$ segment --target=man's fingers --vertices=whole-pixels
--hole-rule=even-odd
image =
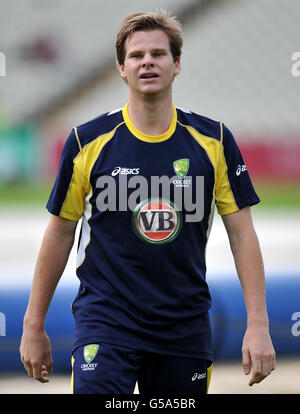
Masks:
[[[42,365],[41,370],[41,376],[38,380],[43,383],[49,382],[48,373],[49,373],[45,366],[46,365]]]
[[[52,356],[50,351],[46,356],[44,361],[46,372],[47,370],[50,375],[52,373],[53,361]]]
[[[43,383],[49,382],[48,376],[48,372],[49,373],[44,364],[41,363],[37,363],[34,367],[33,372],[33,378]]]
[[[267,376],[260,373],[253,373],[253,374],[249,382],[249,386],[251,386],[256,383],[259,383]]]
[[[250,372],[251,368],[251,359],[249,351],[246,349],[247,350],[242,350],[242,364],[243,366],[244,372],[247,376]]]
[[[48,375],[52,369],[53,362],[51,352],[51,347],[49,339],[45,331],[43,330],[39,331],[27,329],[23,333],[20,346],[20,353],[21,359],[24,365],[25,370],[27,371],[29,376],[41,382],[49,382]]]
[[[276,356],[275,352],[274,352],[271,357],[270,360],[270,374],[274,369],[275,371],[276,361]]]
[[[254,356],[252,359],[252,367],[253,373],[251,378],[249,382],[249,386],[251,386],[256,383],[259,383],[269,375],[271,374],[271,373],[275,368],[275,354],[265,354],[267,355]]]
[[[253,355],[252,358],[252,371],[253,373],[251,378],[249,382],[249,386],[251,386],[255,383],[259,383],[260,382],[264,379],[266,375],[264,375],[263,370],[263,365],[262,358],[258,355]]]
[[[273,363],[273,359],[271,358],[266,358],[262,360],[262,373],[264,376],[265,377],[269,375],[272,371],[274,368]]]
[[[48,382],[49,382],[48,375],[50,371],[49,370],[42,362],[34,361],[36,362],[23,361],[24,367],[27,372],[29,376],[43,383]],[[52,359],[53,358],[49,359],[49,364],[51,370],[51,363]]]
[[[28,376],[32,377],[33,375],[33,371],[32,366],[30,361],[25,359],[26,358],[22,358],[23,366],[24,364],[24,369],[27,371],[28,375]]]
[[[28,364],[25,364],[25,370],[27,371],[28,375],[28,376],[33,377],[33,371],[32,367],[30,363],[26,363]]]
[[[33,378],[39,380],[41,380],[42,379],[41,374],[42,366],[42,362],[40,361],[35,361],[33,364]]]

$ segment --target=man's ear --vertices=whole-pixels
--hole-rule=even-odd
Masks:
[[[173,80],[174,80],[176,76],[180,73],[181,65],[180,57],[178,57],[174,59],[174,71]]]
[[[126,82],[127,80],[126,71],[125,73],[125,68],[124,64],[119,64],[119,72],[122,79]]]
[[[180,73],[181,67],[181,62],[180,57],[176,57],[174,61],[174,76],[178,75]]]

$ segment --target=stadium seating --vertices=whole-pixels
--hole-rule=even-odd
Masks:
[[[6,78],[0,77],[0,106],[1,118],[5,117],[13,123],[30,120],[41,125],[40,138],[50,138],[44,126],[50,124],[65,129],[53,133],[53,143],[58,135],[64,136],[73,127],[104,112],[121,107],[128,101],[127,86],[121,81],[115,66],[114,55],[115,36],[122,18],[129,13],[138,10],[153,10],[158,7],[163,7],[183,18],[184,40],[182,71],[175,81],[174,100],[176,104],[215,119],[224,121],[240,141],[254,139],[261,141],[288,139],[299,143],[299,94],[300,76],[292,76],[292,56],[298,47],[298,20],[300,5],[298,1],[272,0],[209,0],[160,0],[134,0],[129,3],[118,0],[107,2],[96,0],[87,0],[82,7],[82,2],[65,0],[40,3],[32,0],[22,3],[12,0],[1,7],[0,24],[1,52],[5,53],[7,62]],[[45,153],[44,140],[40,140],[41,153]],[[45,164],[41,156],[41,165]]]
[[[7,58],[7,75],[5,79],[1,79],[0,98],[1,105],[8,119],[13,122],[24,120],[54,104],[65,95],[78,87],[97,71],[99,72],[113,61],[115,36],[122,18],[133,11],[151,10],[162,7],[174,12],[190,7],[196,0],[185,0],[183,7],[180,0],[135,0],[128,3],[121,0],[106,2],[100,0],[73,1],[63,0],[39,3],[34,0],[19,3],[13,0],[1,6],[0,25],[1,50]],[[47,53],[48,59],[44,58]]]
[[[299,132],[299,111],[298,96],[300,77],[294,77],[291,72],[292,64],[291,55],[299,49],[298,38],[298,17],[300,10],[300,2],[246,0],[236,1],[216,1],[203,10],[199,6],[199,12],[187,18],[184,27],[184,41],[182,71],[175,81],[174,98],[175,103],[215,119],[222,120],[235,132],[246,137],[250,135],[263,135],[264,140],[278,138]],[[112,67],[109,74],[92,87],[82,100],[73,102],[62,114],[70,122],[81,122],[109,109],[118,107],[127,101],[127,89],[120,81],[116,70]]]

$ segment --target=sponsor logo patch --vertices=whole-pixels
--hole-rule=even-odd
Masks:
[[[182,221],[181,213],[171,201],[160,198],[151,198],[140,203],[133,212],[132,223],[135,234],[142,240],[151,244],[162,244],[170,242],[177,237],[181,229]]]
[[[115,167],[113,171],[111,173],[112,176],[115,176],[119,174],[126,175],[135,175],[139,174],[139,168],[125,168],[118,166],[119,167]]]
[[[179,159],[173,162],[173,167],[175,172],[178,177],[178,178],[183,179],[187,174],[189,167],[189,159],[185,158],[181,158],[183,159]]]
[[[247,171],[247,168],[245,164],[243,165],[238,165],[236,171],[236,175],[239,176],[242,172]]]
[[[99,345],[97,344],[91,344],[84,347],[84,358],[87,363],[91,363],[95,357],[98,351],[99,347]]]
[[[206,372],[204,373],[194,373],[194,375],[192,377],[192,381],[194,381],[204,379],[206,378]]]
[[[99,349],[99,345],[97,344],[91,344],[86,346],[85,346],[83,350],[83,355],[86,362],[86,364],[81,364],[81,369],[84,371],[94,371],[98,364],[96,363],[92,363]]]

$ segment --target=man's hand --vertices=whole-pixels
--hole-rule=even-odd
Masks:
[[[48,373],[49,375],[52,371],[53,360],[52,359],[50,341],[45,331],[43,330],[32,330],[28,329],[23,331],[23,335],[21,340],[20,351],[20,355],[25,369],[28,373],[28,375],[43,383],[49,382]]]
[[[20,347],[20,356],[28,375],[43,383],[49,382],[48,376],[52,371],[52,359],[50,342],[44,328],[46,315],[55,290],[66,265],[71,249],[73,245],[77,222],[52,215],[49,223],[45,232],[35,269],[30,298],[24,318],[23,327],[23,334]]]
[[[237,271],[241,284],[244,296],[247,312],[247,328],[243,342],[242,351],[244,372],[247,376],[252,370],[252,376],[248,384],[251,386],[255,383],[259,383],[275,369],[275,353],[269,333],[269,327],[266,303],[265,276],[262,256],[257,236],[255,232],[249,207],[245,207],[237,212],[223,216],[223,221],[227,231]]]
[[[249,387],[256,383],[259,383],[275,369],[275,353],[269,333],[268,329],[264,326],[252,326],[247,328],[243,341],[242,350],[242,362],[245,375],[248,375],[252,369],[252,376],[249,382]]]

